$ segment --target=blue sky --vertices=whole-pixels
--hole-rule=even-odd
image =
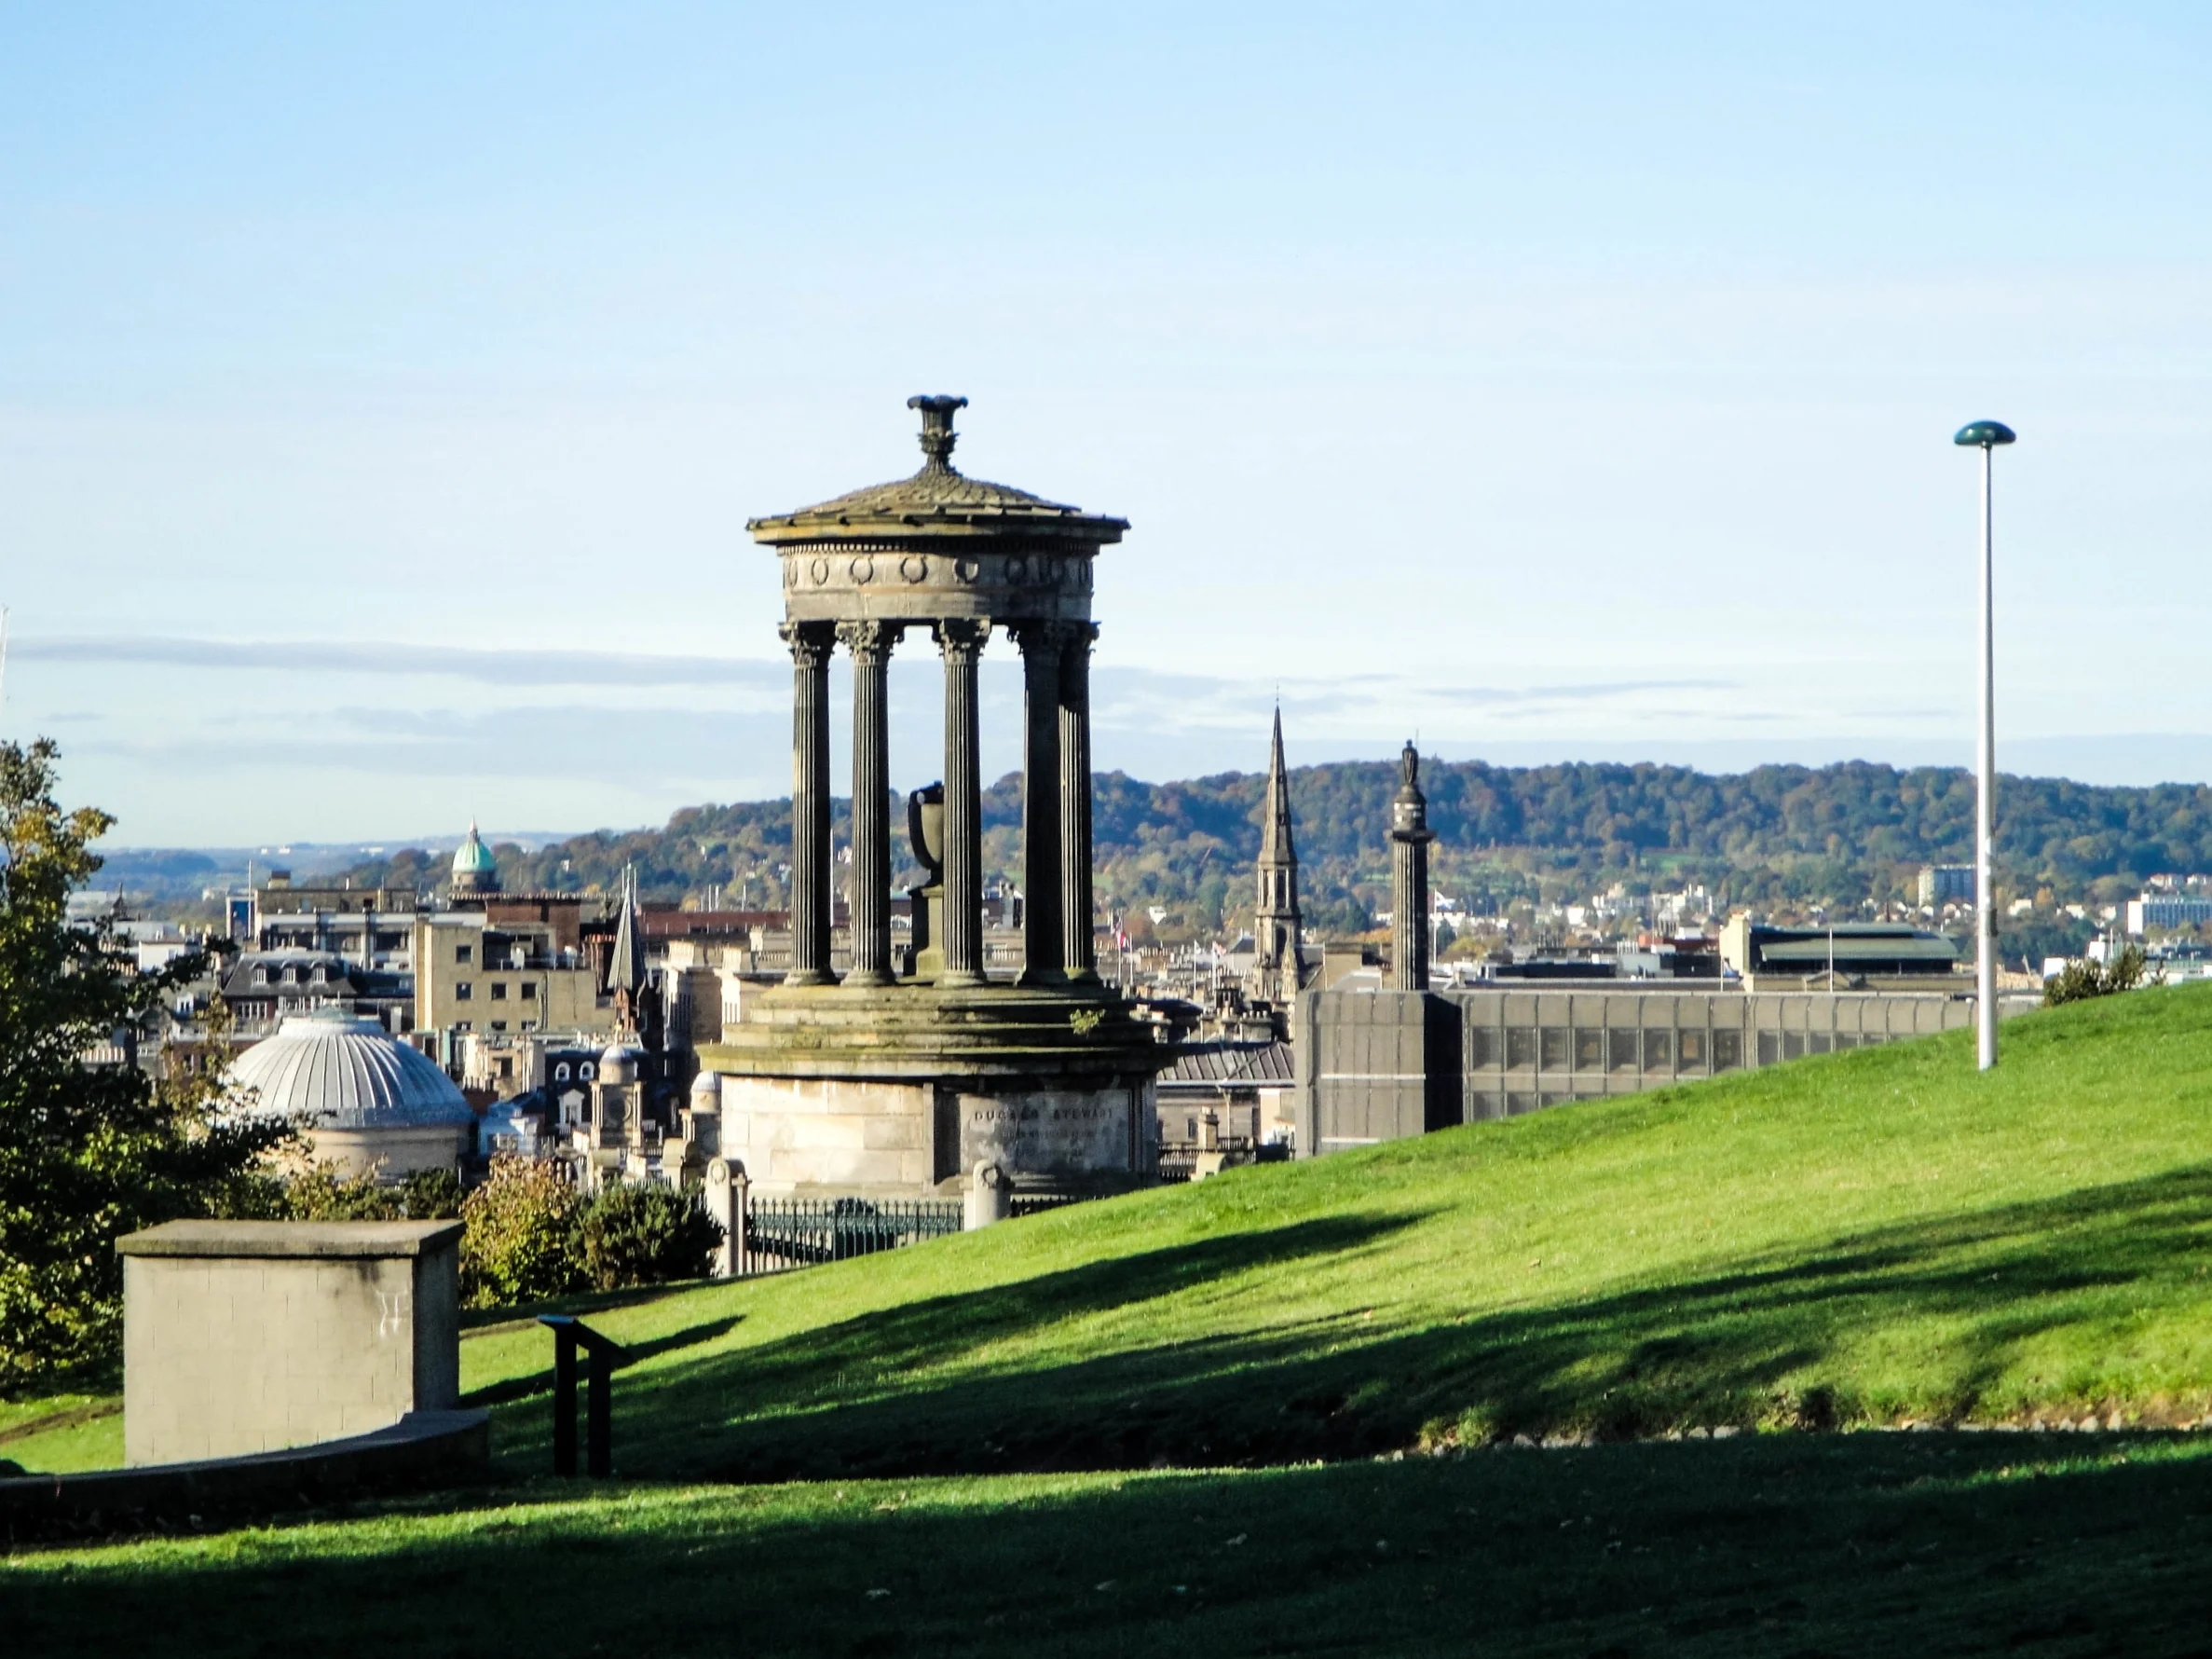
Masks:
[[[786,792],[788,727],[773,570],[742,521],[912,470],[910,391],[962,391],[964,466],[1135,523],[1100,568],[1099,763],[1154,777],[1257,765],[1278,687],[1294,761],[1386,752],[1411,732],[1451,758],[1964,759],[1972,734],[1973,464],[1947,434],[1985,414],[2021,430],[2000,476],[2000,743],[2007,766],[2111,781],[2212,777],[2212,678],[2202,674],[2212,350],[2212,21],[2192,7],[538,6],[0,7],[0,593],[12,624],[1,734],[61,739],[69,793],[115,810],[129,845],[394,838],[485,825],[550,830],[652,821],[683,802]],[[936,775],[935,678],[918,642],[897,668],[896,781]],[[989,658],[987,762],[1016,763],[1012,651]]]

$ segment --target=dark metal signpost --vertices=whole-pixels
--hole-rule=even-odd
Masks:
[[[594,1478],[611,1474],[611,1370],[628,1363],[631,1357],[622,1347],[567,1315],[543,1315],[539,1322],[552,1329],[555,1339],[553,1405],[554,1473],[565,1477],[576,1474],[577,1351],[580,1344],[589,1354],[590,1375],[587,1430],[587,1473]]]

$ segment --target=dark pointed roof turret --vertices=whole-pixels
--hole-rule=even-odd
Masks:
[[[619,991],[636,992],[646,980],[646,963],[637,912],[635,875],[634,870],[626,873],[621,902],[608,960],[606,988],[609,994]]]
[[[1263,811],[1263,840],[1259,857],[1263,862],[1295,862],[1293,833],[1288,792],[1279,705],[1275,711],[1270,761]]]

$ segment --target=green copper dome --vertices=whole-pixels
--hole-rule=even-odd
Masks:
[[[475,824],[471,822],[468,836],[457,849],[451,863],[452,883],[455,890],[463,892],[497,890],[497,865],[493,853],[482,841]]]

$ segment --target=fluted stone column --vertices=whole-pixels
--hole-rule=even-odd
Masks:
[[[1062,791],[1059,707],[1065,627],[1058,623],[1036,622],[1017,624],[1013,631],[1021,650],[1025,680],[1023,983],[1056,983],[1065,976],[1062,950]]]
[[[833,624],[822,623],[784,624],[779,630],[794,659],[794,755],[791,959],[785,982],[793,986],[830,983],[830,817],[827,670],[834,641]]]
[[[1098,631],[1094,624],[1079,623],[1067,625],[1062,637],[1058,692],[1060,855],[1059,858],[1061,945],[1064,972],[1071,980],[1097,980],[1093,934],[1091,750],[1088,675],[1090,651]]]
[[[1401,787],[1391,806],[1392,877],[1392,957],[1393,989],[1426,992],[1429,985],[1429,908],[1427,884],[1427,847],[1433,837],[1426,823],[1426,799],[1418,785],[1419,754],[1409,742],[1401,752]]]
[[[899,630],[892,624],[868,620],[838,624],[837,638],[847,647],[853,665],[853,742],[852,762],[853,857],[850,905],[853,960],[845,983],[856,985],[892,984],[889,909],[890,855],[887,679],[888,662]]]
[[[984,983],[981,908],[981,846],[977,664],[990,632],[990,623],[976,619],[948,619],[935,624],[945,667],[944,840],[943,871],[944,966],[938,983],[949,988]]]

